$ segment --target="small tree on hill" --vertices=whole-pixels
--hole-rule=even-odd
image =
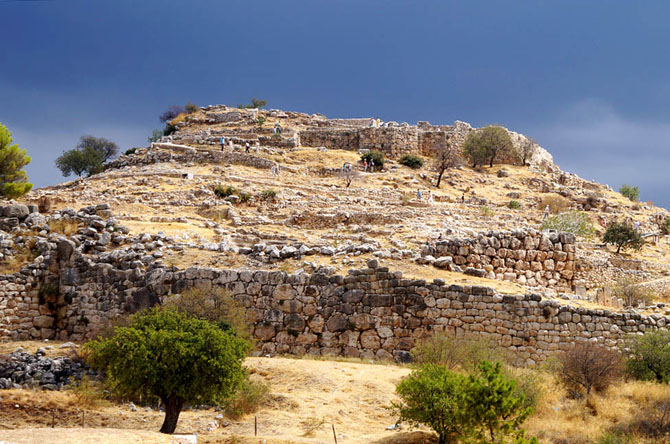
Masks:
[[[469,133],[465,140],[463,147],[463,155],[473,163],[473,168],[488,160],[490,168],[491,167],[498,156],[510,153],[513,147],[513,142],[506,129],[500,126],[490,125]]]
[[[615,222],[608,225],[602,239],[606,243],[616,245],[617,248],[616,253],[618,254],[621,250],[632,249],[637,250],[641,249],[644,244],[644,241],[641,237],[640,233],[628,224],[621,222]]]
[[[33,185],[27,181],[27,174],[23,168],[32,161],[25,150],[19,148],[17,144],[13,144],[11,132],[5,126],[0,123],[0,193],[5,197],[11,199],[20,197],[27,193],[31,190]]]
[[[434,153],[432,166],[434,171],[438,172],[438,177],[436,185],[436,189],[440,187],[442,177],[444,173],[449,169],[457,167],[462,164],[462,159],[460,154],[453,144],[448,141],[446,143],[439,145]]]
[[[239,104],[238,103],[237,108],[244,109],[258,109],[263,107],[267,105],[267,101],[265,100],[258,99],[254,98],[251,99],[251,104],[243,105],[244,104]]]
[[[627,185],[628,184],[624,184],[620,187],[619,191],[623,196],[634,202],[638,201],[639,197],[639,187],[635,186],[635,187]]]
[[[344,180],[345,185],[347,189],[360,175],[358,170],[351,167],[345,167],[340,170],[339,175]]]
[[[538,150],[538,145],[536,141],[529,137],[527,137],[521,141],[518,151],[518,154],[522,165],[526,166],[527,163]]]
[[[92,366],[104,371],[111,386],[117,393],[137,400],[159,398],[165,406],[165,418],[160,431],[164,433],[173,433],[176,428],[180,412],[185,403],[198,404],[217,403],[234,393],[235,389],[245,380],[246,374],[242,362],[248,350],[248,344],[239,338],[231,331],[225,331],[209,322],[193,318],[174,310],[155,308],[150,311],[132,315],[129,326],[116,328],[111,337],[90,342],[86,346]]]
[[[55,163],[65,178],[73,173],[80,177],[85,172],[88,176],[101,172],[106,161],[115,156],[118,151],[118,146],[113,142],[107,139],[86,135],[81,137],[80,141],[75,149],[64,151],[63,154],[56,159]]]
[[[183,106],[179,105],[171,105],[159,116],[159,120],[163,123],[167,123],[171,121],[179,115],[186,112],[186,110]]]

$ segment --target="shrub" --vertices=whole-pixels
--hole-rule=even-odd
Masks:
[[[407,421],[413,424],[424,424],[432,428],[438,435],[440,444],[455,443],[459,441],[461,437],[470,435],[472,431],[471,417],[467,411],[466,392],[467,378],[440,365],[428,364],[413,372],[396,386],[396,391],[401,400],[401,403],[392,403],[392,408],[399,416],[399,421]]]
[[[569,206],[569,200],[557,194],[548,194],[543,196],[540,200],[539,205],[540,209],[544,210],[548,206],[551,214],[558,214],[567,210]]]
[[[623,367],[620,353],[597,344],[592,343],[576,344],[571,350],[561,354],[559,358],[559,365],[557,377],[570,393],[578,397],[584,392],[589,395],[592,389],[599,392],[605,391],[610,385],[622,376]]]
[[[496,342],[479,339],[458,338],[446,333],[438,333],[418,341],[417,345],[411,350],[413,360],[419,364],[436,364],[443,365],[450,369],[460,368],[467,371],[475,369],[482,360],[493,361],[506,361],[508,357],[503,349]]]
[[[152,130],[152,135],[147,138],[148,142],[151,143],[157,142],[165,135],[164,130],[156,129]]]
[[[164,123],[167,123],[171,121],[179,115],[185,112],[184,107],[179,105],[170,106],[159,116],[159,120]]]
[[[224,198],[235,194],[239,192],[239,191],[236,187],[230,186],[216,185],[214,189],[214,192],[217,197]]]
[[[670,234],[670,217],[665,217],[660,225],[660,229],[662,233],[662,234],[666,235]]]
[[[251,99],[251,104],[243,105],[244,104],[239,104],[238,103],[237,108],[246,109],[257,109],[267,105],[267,101],[254,98]]]
[[[484,206],[480,208],[480,215],[484,217],[491,217],[495,214],[493,210],[491,210],[488,206]]]
[[[132,316],[128,327],[119,327],[114,330],[113,336],[96,340],[86,344],[90,362],[93,367],[105,373],[108,382],[115,392],[121,395],[140,400],[160,399],[165,407],[165,419],[160,431],[164,433],[174,433],[183,404],[217,403],[233,394],[247,376],[242,363],[249,349],[248,344],[231,332],[223,331],[209,322],[189,317],[174,310],[155,308],[147,312],[139,312]]]
[[[163,135],[166,136],[168,136],[173,134],[177,131],[177,127],[176,126],[169,123],[168,123],[163,131]]]
[[[259,115],[256,120],[257,125],[261,128],[266,121],[267,120],[265,116]]]
[[[137,150],[137,148],[130,148],[124,152],[124,155],[128,155],[126,156],[133,155]]]
[[[367,161],[369,165],[372,159],[373,160],[376,168],[383,169],[385,159],[385,155],[381,151],[369,151],[361,155],[361,161]]]
[[[257,381],[245,380],[238,389],[233,396],[226,400],[223,404],[223,409],[226,415],[234,419],[238,419],[244,415],[252,413],[256,411],[268,400],[270,391],[269,387],[265,384]]]
[[[517,201],[515,200],[511,200],[508,204],[508,208],[513,209],[519,209],[521,208],[521,204]]]
[[[423,160],[421,157],[414,155],[404,155],[399,161],[399,163],[410,168],[414,169],[418,169],[422,167],[423,165]]]
[[[632,444],[633,442],[630,436],[626,433],[622,431],[609,431],[600,436],[596,443],[597,444]]]
[[[41,213],[46,213],[50,211],[52,207],[52,203],[51,199],[47,196],[41,196],[38,201],[37,203],[38,207],[38,211]]]
[[[190,102],[188,102],[184,107],[184,109],[185,113],[190,114],[197,112],[199,109],[199,107],[197,105]]]
[[[568,212],[553,216],[548,217],[541,225],[542,230],[552,229],[561,232],[567,232],[584,237],[589,238],[595,235],[595,229],[592,224],[590,219],[586,213],[574,211],[572,212]]]
[[[635,186],[635,187],[630,186],[626,184],[624,184],[620,187],[619,191],[622,195],[630,200],[630,201],[637,202],[639,198],[639,187]]]
[[[277,195],[277,191],[270,189],[266,189],[268,190],[263,190],[261,193],[261,198],[264,200],[273,201],[275,200]]]
[[[613,290],[613,294],[614,296],[623,300],[626,306],[636,306],[641,303],[646,304],[654,300],[654,293],[652,289],[648,287],[640,285],[640,283],[633,279],[629,278],[620,278],[617,282]]]
[[[344,183],[347,189],[355,180],[359,178],[360,175],[359,170],[351,167],[341,168],[338,174],[342,179]]]
[[[644,240],[641,237],[640,233],[628,224],[621,222],[615,222],[608,225],[602,239],[606,243],[615,245],[617,248],[616,252],[617,254],[622,250],[630,249],[637,250],[641,249],[644,244]]]
[[[641,336],[628,337],[624,343],[624,351],[627,355],[626,366],[627,372],[639,380],[650,380],[663,383],[670,383],[670,332],[666,330],[656,330],[647,332]]]

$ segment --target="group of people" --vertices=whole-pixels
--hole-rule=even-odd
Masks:
[[[633,219],[629,216],[628,216],[625,221],[626,224],[633,227],[636,231],[639,231],[641,225],[639,221],[633,221]],[[601,214],[600,219],[600,223],[602,227],[606,229],[609,223],[606,216]],[[617,223],[618,221],[616,217],[610,222],[613,223]]]
[[[427,202],[430,204],[434,203],[434,197],[432,193],[432,191],[428,191],[428,197]],[[422,189],[417,189],[417,199],[421,201],[423,198],[423,194],[421,190]]]
[[[378,117],[377,119],[371,118],[369,123],[369,127],[372,128],[379,128],[382,124],[381,120]]]
[[[273,134],[277,135],[282,133],[282,128],[280,123],[278,122],[276,122],[273,129]]]
[[[275,162],[271,167],[271,169],[270,170],[273,177],[278,177],[280,173],[280,166],[279,164]]]
[[[370,160],[369,164],[366,158],[363,162],[363,168],[364,172],[368,172],[368,168],[372,174],[373,172],[374,174],[375,166],[374,159],[370,159]]]

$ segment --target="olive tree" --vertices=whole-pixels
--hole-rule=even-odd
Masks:
[[[433,170],[437,172],[438,176],[436,184],[436,188],[440,187],[442,177],[444,173],[449,169],[457,167],[462,164],[462,159],[458,150],[455,145],[450,143],[450,141],[446,141],[445,143],[439,145],[436,149],[433,155]]]
[[[105,138],[100,138],[89,135],[83,135],[74,149],[65,151],[55,161],[56,166],[62,173],[65,178],[73,173],[80,177],[84,172],[89,176],[98,173],[102,171],[104,163],[116,155],[119,149],[115,143]]]
[[[159,398],[165,407],[165,418],[160,431],[164,433],[174,433],[184,403],[198,404],[217,403],[232,395],[247,376],[242,363],[249,349],[248,343],[237,337],[232,330],[225,331],[208,321],[194,318],[173,309],[155,308],[149,311],[137,313],[131,317],[128,326],[116,328],[111,336],[90,342],[86,345],[91,365],[98,370],[103,370],[112,389],[118,394],[137,400]]]
[[[527,165],[527,163],[538,150],[538,145],[536,141],[531,138],[526,136],[525,138],[521,140],[520,145],[518,149],[518,156],[521,161],[521,164],[525,166]]]
[[[491,168],[494,162],[499,156],[511,153],[513,146],[513,142],[507,130],[501,126],[493,125],[489,125],[469,133],[464,142],[463,147],[463,155],[472,162],[474,168],[488,161]]]
[[[630,249],[637,250],[641,249],[644,244],[644,241],[641,236],[640,233],[628,224],[621,222],[616,222],[608,225],[602,239],[605,243],[614,244],[617,248],[616,252],[617,254],[622,250]]]

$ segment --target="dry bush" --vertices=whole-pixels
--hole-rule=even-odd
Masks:
[[[214,323],[224,329],[232,329],[237,336],[250,342],[254,343],[251,331],[251,324],[247,318],[247,313],[244,307],[234,300],[228,290],[220,287],[207,291],[195,287],[185,291],[180,295],[175,295],[167,298],[164,304],[165,308],[173,308],[196,318]]]
[[[570,204],[569,200],[557,194],[548,194],[541,197],[539,204],[540,209],[544,211],[547,206],[549,206],[550,213],[554,214],[558,214],[564,212],[569,208]]]
[[[485,360],[491,362],[507,362],[511,359],[506,350],[494,342],[480,339],[459,338],[443,333],[437,333],[418,342],[411,352],[413,360],[419,364],[439,364],[451,369],[459,368],[467,371],[474,370],[481,361]]]
[[[201,216],[209,219],[218,223],[221,223],[225,221],[229,218],[229,207],[224,207],[222,208],[205,208],[197,210],[197,214]]]
[[[620,353],[597,344],[591,343],[578,344],[572,349],[560,355],[557,375],[558,379],[573,397],[579,398],[584,394],[589,395],[592,390],[603,392],[613,383],[621,378],[623,374],[623,363]]]
[[[80,227],[79,222],[73,219],[61,218],[62,219],[50,220],[49,223],[49,229],[51,233],[58,233],[63,235],[69,237],[77,233]]]
[[[613,289],[613,294],[614,296],[623,300],[625,305],[629,307],[633,306],[637,306],[641,303],[647,304],[654,301],[656,298],[655,292],[651,288],[640,285],[639,281],[629,277],[625,277],[619,279]]]
[[[43,196],[41,197],[40,197],[37,203],[39,212],[43,214],[47,213],[51,210],[52,204],[52,203],[51,199],[47,196]]]
[[[247,414],[255,412],[269,400],[270,390],[268,386],[264,383],[247,379],[242,384],[233,396],[224,403],[223,409],[227,416],[237,419]]]
[[[78,384],[73,387],[72,391],[76,400],[76,403],[79,408],[92,409],[99,407],[106,404],[103,391],[97,383],[86,376],[84,376]]]
[[[303,432],[303,437],[309,437],[313,436],[316,431],[323,427],[325,423],[325,419],[316,417],[309,417],[304,420],[300,422],[300,426]]]

